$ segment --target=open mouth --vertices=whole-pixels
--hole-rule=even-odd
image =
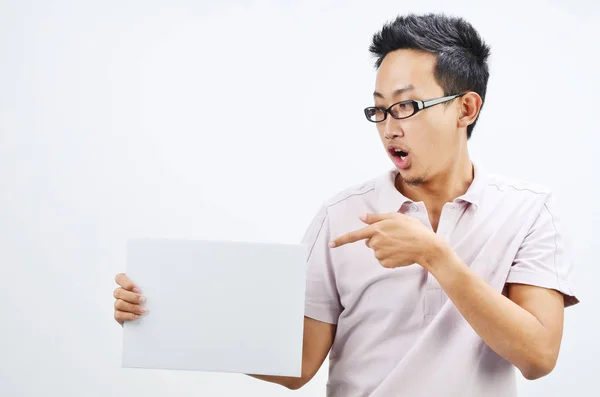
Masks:
[[[409,154],[406,152],[402,150],[398,149],[394,149],[390,150],[390,152],[393,156],[398,158],[401,160],[405,160],[408,156]]]
[[[409,152],[403,150],[398,148],[389,148],[389,152],[392,157],[393,161],[397,167],[401,169],[405,169],[409,167],[410,163],[410,156]]]

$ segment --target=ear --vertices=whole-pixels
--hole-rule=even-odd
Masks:
[[[461,98],[459,111],[458,126],[460,128],[465,128],[472,124],[476,119],[480,111],[483,102],[481,97],[477,93],[473,92],[469,92],[462,97]]]

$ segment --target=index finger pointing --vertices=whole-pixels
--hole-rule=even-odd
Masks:
[[[341,236],[329,243],[330,248],[338,247],[345,244],[351,243],[368,238],[372,237],[372,230],[369,226],[365,228],[350,232],[346,234]]]

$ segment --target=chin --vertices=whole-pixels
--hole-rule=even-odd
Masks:
[[[404,183],[408,185],[414,186],[423,184],[426,180],[426,176],[422,175],[417,175],[410,171],[410,167],[409,169],[398,169],[399,173],[399,176],[403,182]]]
[[[418,178],[407,179],[403,179],[406,184],[408,185],[415,186],[423,184],[425,181],[426,180],[422,177],[416,177]]]

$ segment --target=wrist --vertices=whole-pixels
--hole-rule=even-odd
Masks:
[[[438,270],[438,269],[447,267],[453,259],[455,255],[449,244],[443,239],[436,234],[428,246],[424,251],[420,263],[428,272],[435,274]]]
[[[446,290],[457,283],[460,285],[465,283],[465,276],[469,276],[469,268],[458,256],[453,250],[451,246],[444,240],[440,238],[437,242],[431,246],[431,248],[425,256],[422,265],[442,286]]]

